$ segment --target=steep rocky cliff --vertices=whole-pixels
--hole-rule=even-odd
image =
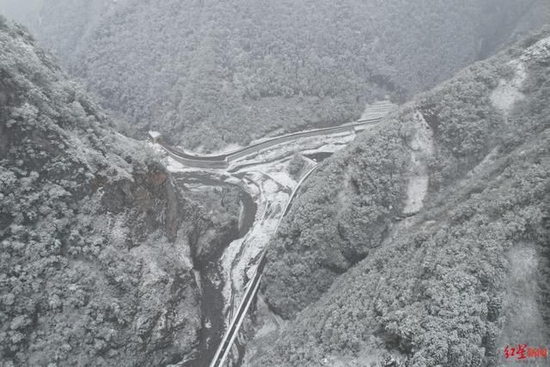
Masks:
[[[56,65],[52,58],[36,47],[33,38],[18,26],[10,25],[0,16],[0,358],[2,366],[113,366],[164,365],[180,361],[190,354],[196,345],[202,323],[200,312],[200,294],[194,273],[189,239],[217,225],[203,213],[199,205],[182,196],[171,177],[145,145],[112,131],[112,122]]]

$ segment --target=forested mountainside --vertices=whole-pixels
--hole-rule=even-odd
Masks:
[[[182,360],[196,345],[201,322],[199,292],[193,272],[192,246],[200,244],[202,235],[207,232],[211,239],[217,224],[208,218],[197,204],[182,196],[159,161],[140,143],[114,132],[111,122],[81,90],[72,83],[48,55],[36,47],[32,38],[18,26],[11,26],[0,16],[0,352],[2,366],[111,366],[164,365]]]
[[[502,361],[504,345],[518,343],[546,347],[550,341],[550,247],[550,29],[484,62],[478,62],[430,92],[421,95],[387,118],[376,128],[362,134],[349,146],[322,164],[303,188],[270,248],[262,285],[264,295],[271,309],[291,321],[276,339],[259,340],[248,361],[249,366],[493,366]]]
[[[191,1],[171,0],[160,2],[145,0],[98,1],[78,0],[44,0],[40,16],[30,25],[43,44],[55,50],[63,63],[74,75],[82,78],[92,91],[98,95],[103,106],[115,112],[131,125],[125,131],[134,133],[148,129],[160,130],[172,143],[180,143],[189,148],[215,149],[234,142],[245,144],[270,132],[346,122],[359,117],[366,102],[384,98],[388,94],[396,101],[403,101],[450,76],[454,72],[481,58],[494,53],[522,25],[524,31],[541,23],[523,21],[536,4],[538,16],[548,12],[547,0],[466,0],[462,1],[354,0],[338,1],[320,0],[234,0],[230,1],[210,0]]]

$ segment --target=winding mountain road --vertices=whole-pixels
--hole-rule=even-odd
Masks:
[[[273,146],[299,139],[308,137],[337,134],[347,132],[355,132],[360,131],[382,120],[382,116],[368,119],[360,120],[350,124],[304,131],[288,134],[273,138],[268,139],[228,153],[219,155],[194,155],[168,145],[159,138],[158,142],[167,153],[173,158],[183,164],[192,167],[216,169],[227,169],[230,163],[236,160],[255,153]]]
[[[265,149],[300,139],[318,136],[326,136],[345,133],[356,133],[380,122],[391,109],[391,105],[384,105],[367,118],[344,125],[329,127],[297,132],[268,139],[228,153],[216,155],[198,155],[189,153],[177,148],[170,146],[162,141],[162,137],[157,133],[150,132],[151,137],[166,151],[169,156],[186,166],[205,169],[227,170],[233,162],[255,154]],[[258,291],[261,282],[263,270],[266,263],[266,256],[268,249],[264,249],[261,253],[252,277],[247,283],[243,297],[223,337],[209,366],[214,367],[223,367],[238,335],[239,330]],[[282,221],[303,183],[317,167],[316,163],[312,168],[307,171],[294,188],[271,235],[276,233]]]

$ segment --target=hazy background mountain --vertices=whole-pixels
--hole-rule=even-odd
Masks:
[[[289,320],[278,334],[258,339],[248,361],[248,366],[497,366],[504,362],[504,347],[517,341],[531,346],[546,345],[550,342],[550,290],[548,283],[550,266],[550,30],[541,35],[531,38],[487,61],[475,64],[430,92],[422,94],[324,163],[306,183],[271,246],[263,279],[264,296],[271,310]],[[532,362],[542,367],[546,360]]]
[[[136,0],[103,1],[47,0],[26,3],[27,13],[19,8],[20,0],[4,0],[2,8],[15,14],[33,30],[42,44],[56,52],[64,66],[98,95],[102,105],[128,123],[123,130],[134,135],[147,129],[160,130],[172,143],[180,143],[189,148],[214,149],[233,142],[245,144],[270,132],[345,122],[357,118],[367,102],[389,96],[396,101],[403,101],[450,76],[457,70],[492,53],[519,33],[541,26],[548,12],[548,2],[540,0],[468,0],[462,1],[346,0],[342,2],[302,0],[297,1],[231,0],[162,1]]]

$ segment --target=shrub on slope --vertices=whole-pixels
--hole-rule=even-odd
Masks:
[[[546,345],[548,332],[545,326],[549,316],[547,276],[548,269],[550,166],[549,97],[550,77],[547,33],[486,62],[476,64],[433,91],[421,96],[395,116],[386,120],[374,134],[368,133],[324,165],[324,178],[316,173],[290,214],[270,252],[263,283],[266,298],[272,309],[294,319],[278,338],[278,342],[252,359],[251,364],[267,366],[310,366],[378,363],[391,354],[400,366],[465,366],[498,365],[505,343],[513,343],[506,332],[515,314],[522,313],[522,303],[509,302],[517,288],[508,288],[515,258],[528,255],[521,250],[529,246],[540,265],[532,264],[534,274],[523,286],[537,289],[534,298],[527,300],[533,307],[529,317],[540,315],[540,322],[520,335],[532,344]],[[373,250],[364,239],[366,257],[340,276],[326,265],[326,259],[338,259],[340,247],[328,258],[326,250],[338,235],[334,205],[318,206],[318,210],[306,213],[302,208],[318,203],[329,203],[329,198],[346,191],[344,168],[327,177],[328,167],[347,167],[351,172],[364,161],[363,171],[370,172],[375,165],[354,152],[361,148],[376,155],[379,142],[388,139],[387,133],[406,138],[387,152],[390,157],[406,148],[408,126],[415,121],[413,111],[420,111],[433,130],[435,148],[429,169],[430,185],[423,210],[404,225],[389,225],[394,219],[386,216],[389,235]],[[521,94],[509,112],[498,111],[491,98],[497,88],[511,81],[510,67],[516,68],[518,60],[523,63],[527,77],[520,87]],[[308,223],[319,219],[328,229],[323,233],[292,230],[294,222]],[[368,192],[391,193],[395,183],[389,180]],[[379,238],[376,230],[369,237],[368,224],[353,227],[367,238]],[[333,182],[332,192],[310,189],[319,185],[316,181]],[[352,157],[359,157],[354,165],[345,164]],[[397,171],[399,164],[385,175]]]
[[[453,72],[485,55],[490,55],[508,38],[523,15],[533,4],[535,0],[470,0],[450,3],[436,0],[414,2],[401,0],[379,1],[347,0],[343,2],[302,0],[298,1],[237,0],[231,1],[168,1],[132,0],[109,2],[55,0],[45,1],[36,32],[44,43],[58,52],[61,59],[73,74],[83,79],[100,98],[103,105],[116,112],[141,132],[147,129],[159,130],[174,143],[180,143],[189,148],[213,149],[234,142],[243,144],[274,131],[300,129],[307,125],[325,125],[345,122],[359,117],[366,102],[382,98],[388,93],[396,100],[404,100],[450,76]]]
[[[146,155],[142,145],[115,132],[109,127],[112,123],[60,70],[48,55],[36,48],[33,40],[26,32],[0,18],[0,219],[0,358],[5,365],[86,365],[105,366],[158,365],[179,361],[192,350],[200,327],[199,302],[186,236],[201,216],[198,206],[179,196],[163,168],[154,157]]]

